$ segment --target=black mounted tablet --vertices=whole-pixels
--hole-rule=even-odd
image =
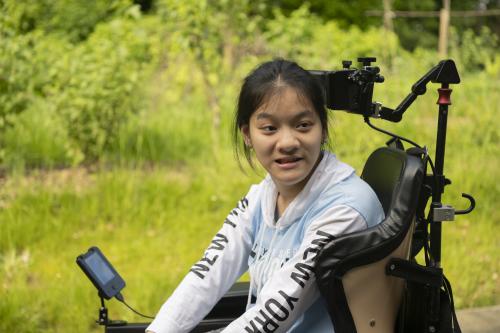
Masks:
[[[77,263],[98,290],[100,296],[101,296],[108,300],[117,295],[125,286],[125,282],[98,248],[94,246],[90,248],[86,253],[78,256],[76,260]]]

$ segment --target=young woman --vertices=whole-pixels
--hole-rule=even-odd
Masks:
[[[224,329],[223,333],[260,332],[333,332],[333,328],[323,300],[319,294],[313,271],[315,256],[322,245],[339,235],[365,229],[383,221],[383,209],[372,189],[354,173],[353,168],[337,160],[335,155],[322,148],[328,143],[328,119],[321,90],[313,77],[294,62],[279,59],[262,64],[246,77],[240,92],[235,121],[235,146],[238,153],[242,151],[251,165],[253,156],[268,173],[260,184],[252,186],[247,194],[229,215],[207,249],[202,259],[192,267],[190,271],[161,309],[147,331],[158,333],[173,333],[188,332],[196,326],[241,275],[249,269],[251,277],[247,311]],[[240,136],[243,147],[238,146]]]

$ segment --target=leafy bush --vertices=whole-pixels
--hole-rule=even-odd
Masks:
[[[373,28],[363,31],[353,25],[347,29],[341,29],[335,21],[323,22],[316,16],[310,13],[308,7],[304,5],[287,16],[275,9],[275,19],[267,23],[265,37],[268,42],[268,51],[273,54],[295,59],[305,67],[312,68],[332,69],[341,67],[341,60],[347,59],[354,60],[361,56],[376,56],[379,63],[390,64],[390,57],[394,57],[401,52],[397,38],[394,34],[389,35],[382,29]]]
[[[384,74],[389,78],[407,84],[409,78],[418,78],[437,62],[436,51],[417,47],[412,54],[402,49],[396,36],[381,28],[362,31],[356,27],[342,28],[334,21],[324,22],[305,5],[286,15],[279,9],[274,9],[273,19],[267,21],[259,14],[269,9],[260,2],[245,0],[216,2],[159,0],[155,4],[156,12],[150,16],[141,16],[139,8],[121,0],[111,7],[99,0],[95,5],[75,4],[71,1],[59,0],[54,2],[46,1],[24,6],[12,1],[1,2],[5,11],[0,16],[2,40],[0,50],[0,163],[33,166],[75,165],[83,162],[90,163],[109,157],[120,160],[167,161],[192,156],[211,148],[216,154],[220,140],[226,140],[238,89],[242,78],[259,62],[278,56],[294,59],[308,69],[337,69],[344,58],[354,60],[359,56],[376,56]],[[483,70],[490,75],[499,75],[500,57],[495,52],[498,43],[486,30],[478,36],[466,31],[462,42],[452,33],[451,54],[457,61],[460,72]],[[19,115],[27,110],[38,119],[48,119],[42,125],[46,133],[61,133],[57,137],[65,139],[44,141],[38,136],[38,129],[28,130],[37,123]],[[90,12],[86,27],[73,37],[69,22],[75,21],[84,10]],[[382,85],[378,90],[394,99],[409,90],[387,91]],[[55,159],[33,157],[37,146]],[[13,138],[20,133],[32,133],[14,143]],[[15,149],[21,141],[31,149]],[[48,142],[57,147],[48,152]],[[8,124],[16,127],[7,131]],[[66,12],[68,21],[63,23]]]
[[[139,20],[139,11],[129,11],[125,17],[114,19],[107,23],[100,24],[88,39],[78,44],[72,44],[54,34],[45,34],[38,30],[20,35],[5,35],[4,42],[0,44],[0,59],[3,65],[0,77],[0,160],[5,160],[5,132],[8,126],[14,125],[18,114],[31,109],[47,117],[55,115],[64,123],[64,134],[69,140],[62,148],[69,159],[63,164],[75,164],[84,161],[88,162],[97,160],[116,138],[119,128],[126,120],[129,115],[139,111],[142,104],[142,82],[148,77],[155,65],[160,43],[156,39],[159,35],[155,30],[158,26],[158,21],[148,18]]]
[[[466,71],[477,71],[484,70],[491,71],[494,66],[498,66],[498,49],[499,43],[497,35],[490,31],[487,27],[483,27],[478,35],[473,30],[469,29],[460,32],[455,29],[451,29],[450,48],[450,54],[452,58],[456,60],[462,69]],[[497,65],[494,65],[496,61]],[[499,73],[497,69],[497,74]]]
[[[41,0],[25,2],[13,0],[1,0],[0,5],[5,26],[12,34],[24,34],[36,30],[51,34],[56,34],[60,37],[74,42],[78,42],[87,38],[98,24],[109,20],[115,17],[120,17],[130,9],[132,5],[131,0],[116,0],[112,1],[106,0],[81,1],[67,0]]]
[[[155,64],[155,47],[150,34],[150,27],[144,27],[132,20],[122,19],[116,19],[106,24],[100,25],[87,41],[80,44],[63,56],[56,65],[58,74],[57,83],[54,87],[53,100],[58,111],[66,122],[68,134],[75,146],[79,148],[85,161],[95,161],[105,152],[116,138],[119,128],[126,120],[129,115],[136,113],[141,109],[142,97],[141,85],[145,77],[149,75],[151,66]]]
[[[37,103],[49,97],[49,87],[54,83],[57,73],[52,66],[59,61],[59,56],[70,49],[69,44],[59,39],[45,36],[39,32],[32,32],[24,35],[4,37],[0,46],[0,87],[0,162],[5,154],[4,134],[8,127],[14,124],[18,115],[31,108],[40,110],[36,107]]]

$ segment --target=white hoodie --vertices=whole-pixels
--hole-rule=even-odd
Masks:
[[[147,329],[157,333],[176,333],[189,332],[199,323],[239,277],[249,269],[251,278],[250,294],[256,297],[256,304],[248,304],[246,312],[224,329],[223,333],[260,332],[305,332],[318,333],[333,332],[333,327],[324,302],[319,293],[313,272],[314,260],[319,248],[331,239],[342,234],[358,231],[375,225],[384,219],[383,209],[374,192],[365,182],[355,175],[351,167],[337,160],[334,154],[324,152],[322,159],[304,188],[290,204],[279,219],[275,221],[277,190],[269,174],[259,185],[253,185],[248,193],[229,214],[220,230],[213,239],[201,260],[195,264],[171,296],[161,308],[155,319]]]

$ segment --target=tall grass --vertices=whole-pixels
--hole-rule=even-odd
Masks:
[[[0,303],[1,322],[0,331],[43,332],[88,332],[93,325],[98,304],[97,294],[75,263],[75,257],[93,244],[100,247],[127,281],[125,293],[129,302],[144,312],[153,313],[193,262],[197,260],[227,213],[244,193],[251,179],[239,177],[220,177],[220,174],[237,174],[234,165],[224,166],[217,172],[205,166],[190,165],[139,170],[122,169],[93,173],[80,169],[65,170],[48,174],[35,173],[28,177],[8,179],[2,188],[1,235],[1,265],[0,276],[2,292]],[[111,302],[110,317],[125,317],[130,320],[135,318]]]

